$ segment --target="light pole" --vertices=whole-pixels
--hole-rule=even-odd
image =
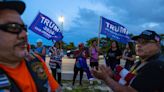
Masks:
[[[58,20],[61,24],[61,33],[63,33],[63,28],[64,20],[64,16],[60,16],[58,19]]]
[[[63,35],[63,31],[64,27],[63,29],[64,20],[64,16],[60,16],[58,19],[58,20],[61,24],[60,29],[61,27],[61,32]],[[62,49],[62,41],[60,41],[60,49]]]

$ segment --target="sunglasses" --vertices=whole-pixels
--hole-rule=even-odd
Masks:
[[[136,39],[135,44],[140,44],[145,45],[149,43],[158,43],[154,40],[150,40],[140,39],[141,40],[137,40]]]
[[[0,29],[5,32],[9,32],[14,34],[18,34],[22,32],[23,30],[27,32],[27,26],[22,24],[14,23],[9,23],[5,24],[1,24],[0,26]]]

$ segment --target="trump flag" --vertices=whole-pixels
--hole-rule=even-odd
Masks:
[[[50,18],[39,12],[35,19],[32,23],[29,28],[30,29],[34,32],[45,38],[49,40],[54,40],[58,41],[62,40],[63,36],[61,31],[54,21],[50,19]]]
[[[125,43],[128,43],[130,40],[130,36],[129,38],[128,32],[126,28],[120,24],[113,21],[107,19],[103,17],[101,17],[101,26],[100,33],[107,36],[108,37],[119,42],[127,44]]]

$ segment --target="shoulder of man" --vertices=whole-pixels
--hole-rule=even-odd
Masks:
[[[158,57],[159,58],[157,58],[151,61],[155,61],[151,63],[152,67],[153,67],[159,70],[160,72],[161,70],[164,74],[164,57],[161,53]]]
[[[153,59],[149,61],[156,61],[154,63],[158,64],[162,64],[163,66],[164,62],[164,56],[162,54],[158,54],[160,55],[156,58],[151,58]]]
[[[161,54],[158,59],[160,62],[164,62],[164,55]]]
[[[162,55],[160,55],[158,59],[157,58],[158,61],[158,63],[161,67],[162,65],[164,70],[164,56]]]

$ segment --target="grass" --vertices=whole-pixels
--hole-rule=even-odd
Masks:
[[[90,82],[88,81],[83,81],[83,85],[81,86],[79,85],[79,81],[76,81],[75,86],[72,86],[72,81],[62,81],[63,85],[62,90],[63,88],[63,92],[113,92],[106,89],[103,89],[103,90],[99,87],[106,87],[106,85],[104,83],[100,84],[99,85],[97,81],[94,81],[92,85],[88,83]]]

